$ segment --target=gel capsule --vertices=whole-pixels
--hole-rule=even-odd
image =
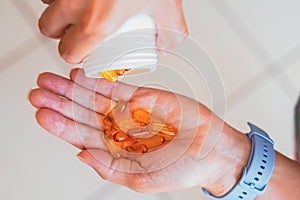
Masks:
[[[115,82],[118,81],[118,76],[123,76],[127,70],[128,71],[130,70],[128,69],[121,69],[117,70],[111,70],[100,72],[99,71],[99,75],[100,75],[107,80],[111,82]]]
[[[132,119],[136,124],[140,126],[144,126],[148,125],[151,121],[150,113],[142,109],[136,109],[138,110],[134,110],[132,116],[133,114]]]
[[[103,131],[105,135],[104,138],[108,147],[112,153],[115,153],[115,155],[119,155],[121,149],[122,150],[132,153],[136,153],[140,154],[149,152],[154,151],[159,148],[168,143],[175,137],[178,131],[177,129],[171,125],[167,124],[155,123],[151,122],[151,117],[149,112],[145,110],[141,109],[137,109],[132,112],[131,119],[124,119],[118,124],[122,124],[126,127],[126,123],[130,123],[131,120],[135,122],[135,126],[125,131],[120,128],[116,122],[111,110],[103,120]],[[129,127],[131,127],[131,123]]]

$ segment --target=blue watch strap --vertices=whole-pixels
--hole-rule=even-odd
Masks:
[[[250,133],[247,134],[252,144],[250,157],[247,166],[244,168],[242,176],[237,185],[226,194],[224,196],[218,197],[213,196],[210,192],[203,188],[204,193],[216,200],[236,200],[234,199],[252,200],[258,195],[262,194],[265,190],[273,171],[274,167],[275,158],[274,143],[269,137],[267,133],[254,125],[250,123],[248,123],[251,129]]]

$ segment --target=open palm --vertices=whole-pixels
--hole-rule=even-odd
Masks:
[[[211,111],[201,104],[187,97],[158,89],[138,87],[122,83],[112,83],[102,79],[94,79],[86,78],[82,70],[76,69],[71,71],[69,79],[60,76],[52,73],[44,73],[40,75],[37,81],[39,88],[30,91],[29,98],[31,104],[37,108],[36,118],[38,122],[44,129],[82,150],[78,155],[81,160],[95,169],[101,177],[109,181],[120,184],[141,192],[156,192],[183,189],[205,185],[204,181],[208,175],[209,166],[214,164],[208,159],[199,159],[199,154],[203,140],[209,127],[212,115]],[[108,112],[120,101],[125,102],[129,110],[140,109],[145,109],[156,113],[164,122],[178,129],[176,137],[169,143],[162,148],[149,153],[139,154],[130,154],[125,156],[115,157],[110,153],[103,139],[103,120]]]

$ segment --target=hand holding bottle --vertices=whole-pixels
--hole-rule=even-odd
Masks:
[[[39,21],[39,26],[41,33],[48,37],[60,40],[59,47],[59,51],[62,57],[69,63],[80,63],[95,47],[98,44],[115,31],[129,18],[138,14],[147,14],[153,18],[158,29],[157,44],[158,48],[168,49],[173,47],[187,35],[187,28],[182,9],[181,0],[133,0],[129,1],[125,0],[89,0],[85,1],[79,0],[41,0],[48,4]],[[171,31],[163,31],[167,29]]]

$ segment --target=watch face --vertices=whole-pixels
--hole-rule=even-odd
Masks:
[[[295,121],[296,127],[295,125],[296,129],[295,133],[296,135],[296,140],[297,156],[299,162],[300,160],[300,96],[298,102],[299,103],[297,103],[295,111]]]

